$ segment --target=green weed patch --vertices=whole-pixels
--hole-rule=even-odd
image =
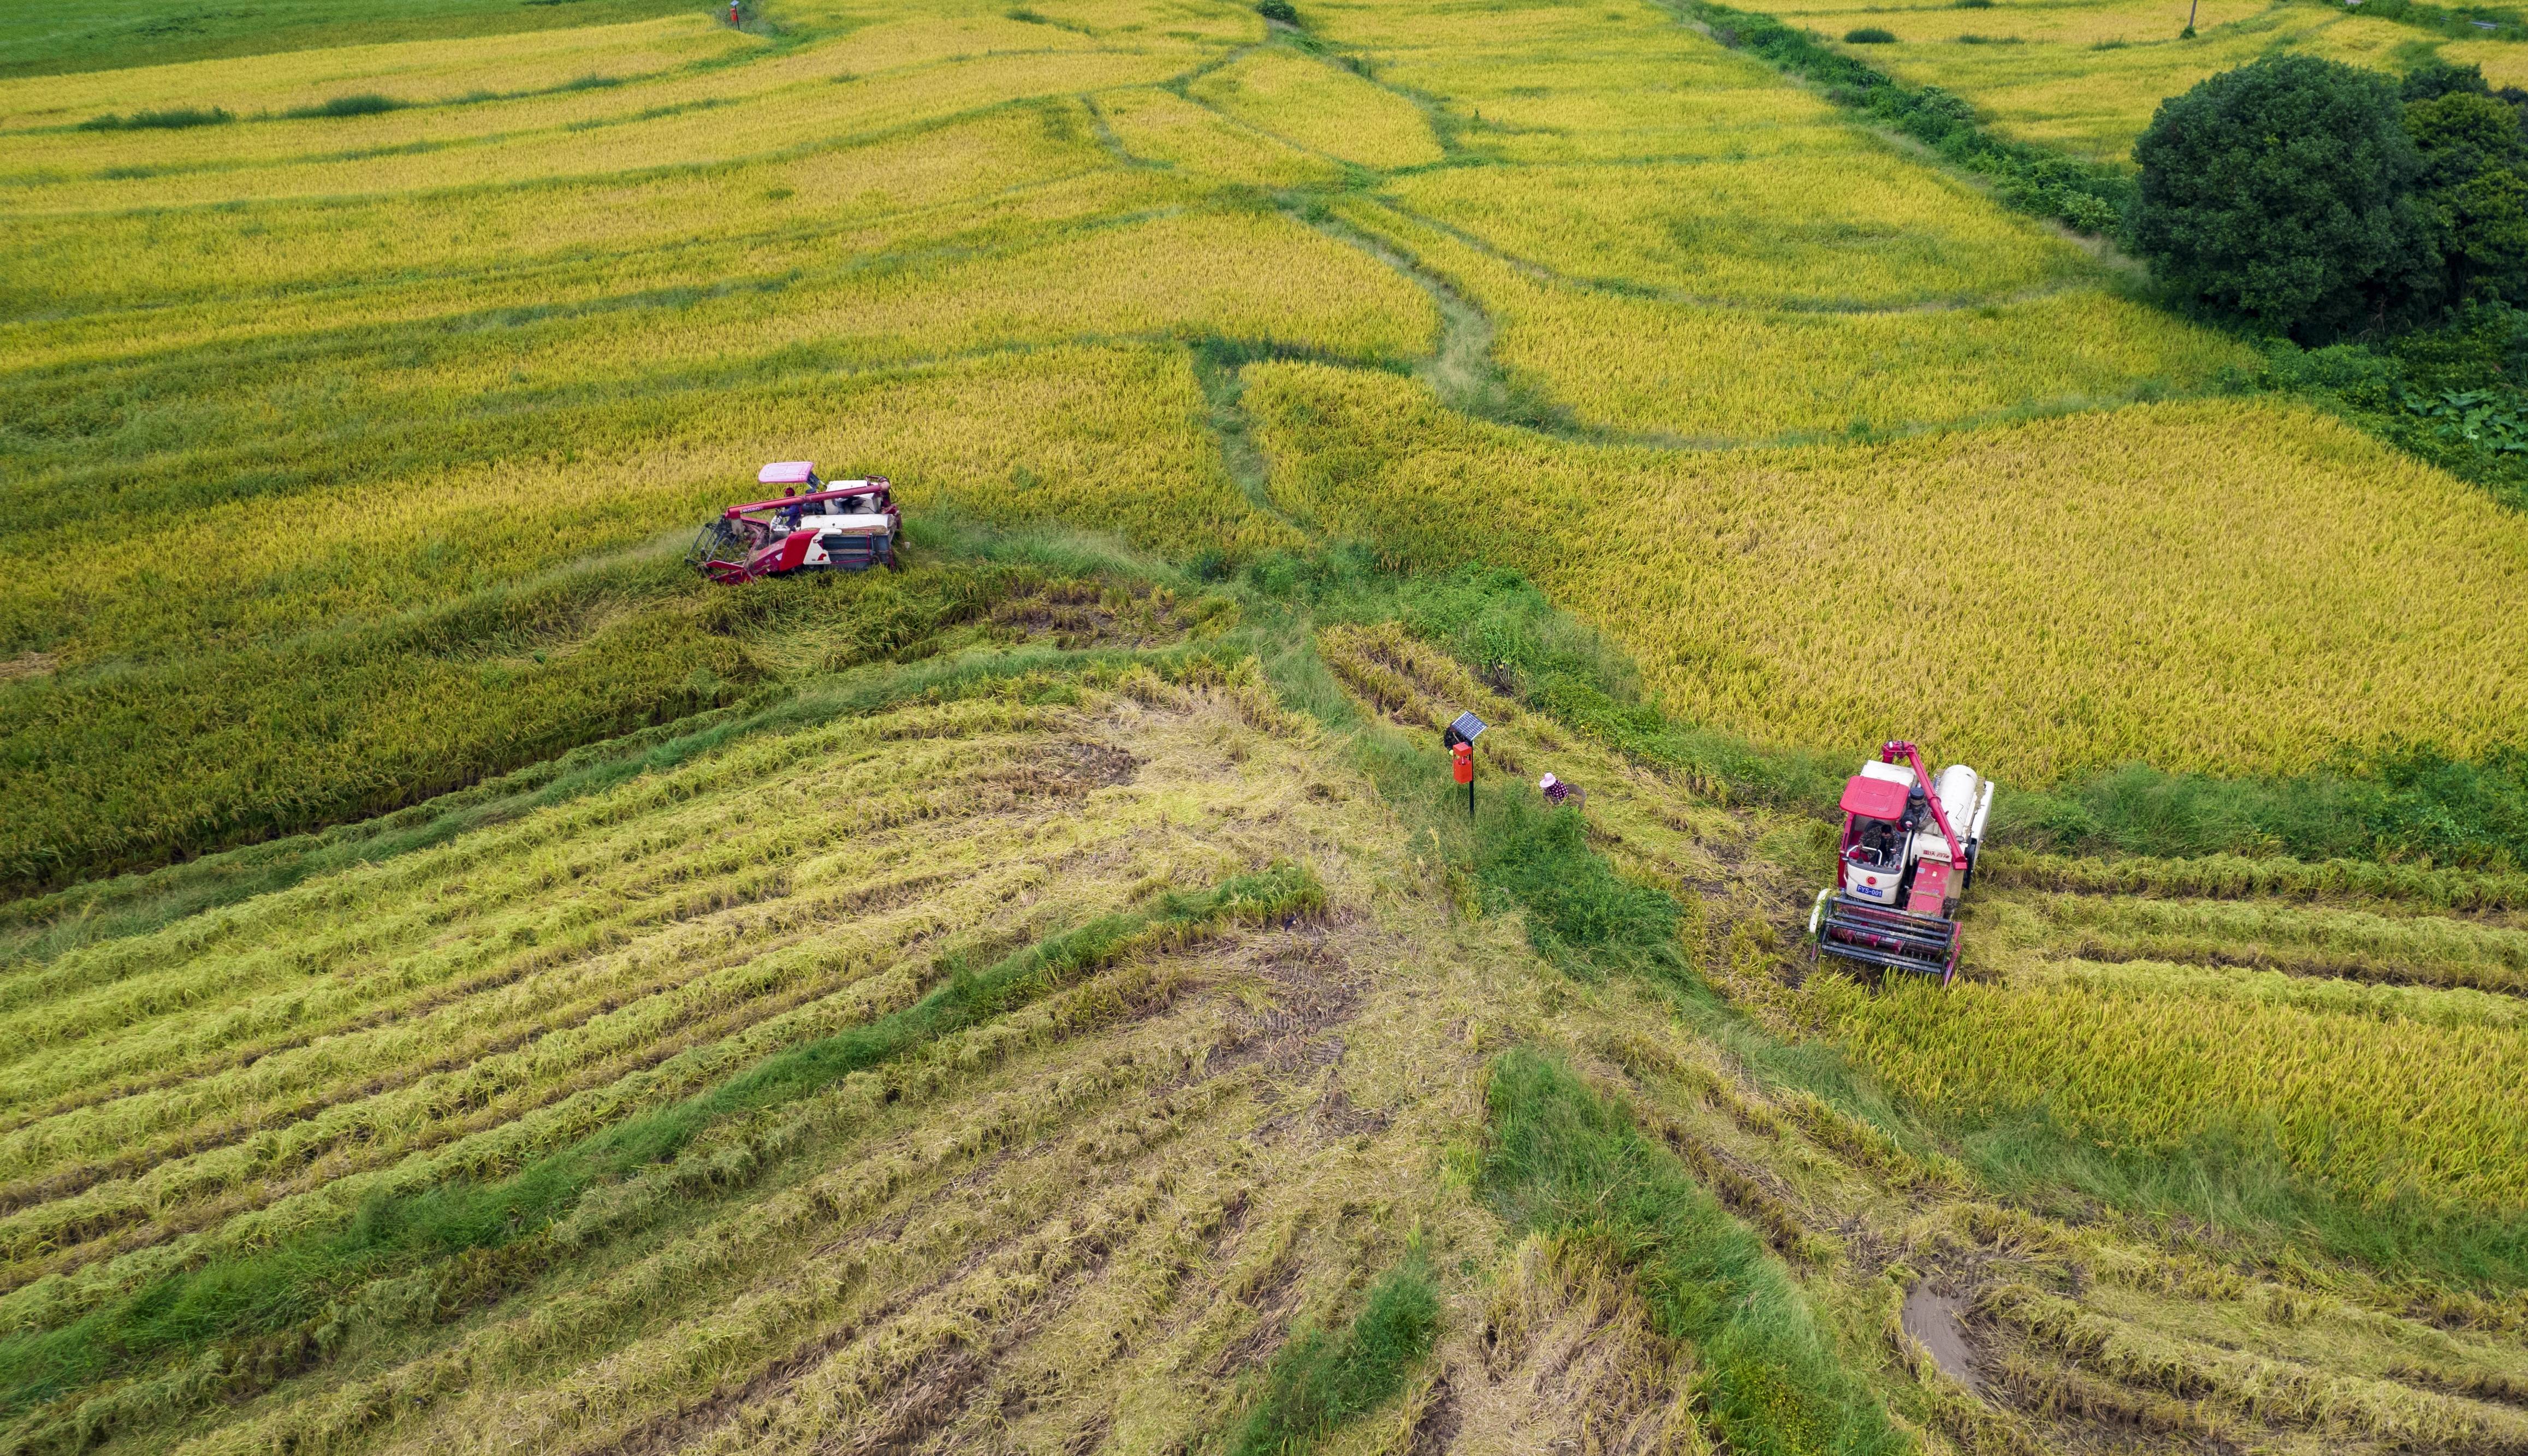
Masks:
[[[1752,1456],[1879,1456],[1913,1449],[1872,1396],[1847,1372],[1794,1284],[1754,1233],[1729,1217],[1675,1157],[1639,1131],[1623,1109],[1594,1093],[1566,1068],[1530,1050],[1518,1049],[1495,1060],[1486,1084],[1489,1140],[1481,1164],[1481,1190],[1512,1224],[1596,1246],[1635,1278],[1658,1333],[1694,1345],[1706,1368],[1703,1394],[1728,1448]]]
[[[1433,1274],[1417,1254],[1396,1266],[1372,1286],[1361,1312],[1342,1331],[1303,1330],[1285,1344],[1264,1376],[1264,1393],[1231,1436],[1227,1449],[1231,1456],[1278,1456],[1305,1451],[1342,1424],[1398,1393],[1412,1368],[1428,1351],[1440,1325],[1440,1305]]]

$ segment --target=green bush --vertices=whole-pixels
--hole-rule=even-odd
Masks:
[[[2305,341],[2322,341],[2410,321],[2434,302],[2436,260],[2424,215],[2413,198],[2422,161],[2405,130],[2396,86],[2384,76],[2305,55],[2281,55],[2213,77],[2163,104],[2135,147],[2140,191],[2129,225],[2132,247],[2175,293],[2194,306]]]
[[[404,108],[410,103],[377,93],[361,93],[332,98],[318,105],[290,109],[282,114],[292,119],[327,118],[342,118],[379,114]]]
[[[1295,26],[1301,24],[1299,15],[1289,0],[1261,0],[1256,6],[1257,13],[1269,21]]]
[[[2420,156],[2419,203],[2441,266],[2440,294],[2456,303],[2488,298],[2528,303],[2528,137],[2513,107],[2484,92],[2482,77],[2469,68],[2443,68],[2445,88],[2404,106],[2404,126]]]
[[[1895,43],[1897,38],[1892,32],[1880,27],[1867,26],[1852,29],[1846,32],[1843,38],[1847,43],[1860,44],[1884,44]]]
[[[2399,98],[2408,103],[2432,100],[2447,95],[2463,93],[2488,94],[2489,87],[2478,65],[2456,65],[2435,55],[2423,61],[2405,75],[2399,84]]]
[[[79,130],[97,130],[152,129],[183,129],[230,123],[236,119],[233,114],[222,108],[176,108],[161,110],[143,110],[127,117],[115,114],[100,116],[79,124]]]

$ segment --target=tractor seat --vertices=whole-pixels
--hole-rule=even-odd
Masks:
[[[1855,846],[1845,852],[1844,858],[1847,862],[1871,870],[1890,871],[1902,869],[1901,856],[1894,851],[1864,844]]]

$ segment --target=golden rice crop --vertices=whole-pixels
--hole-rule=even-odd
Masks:
[[[634,1074],[616,1090],[496,1120],[481,1142],[454,1141],[432,1157],[451,1167],[512,1158],[521,1138],[563,1136],[641,1087],[647,1098],[807,1033],[811,1022],[867,1016],[857,983],[883,1001],[904,996],[902,957],[940,934],[968,933],[993,910],[1023,917],[1072,913],[1073,892],[1114,893],[1115,879],[1059,888],[1045,878],[1042,859],[1132,838],[1139,823],[1166,814],[1200,816],[1210,792],[1163,781],[1098,817],[1074,812],[1077,798],[1099,787],[1048,761],[1084,723],[1077,714],[979,702],[759,738],[675,771],[435,851],[255,902],[206,945],[192,926],[168,931],[132,950],[163,959],[176,981],[215,985],[238,961],[261,962],[258,995],[187,1008],[172,996],[155,1018],[87,1035],[77,1057],[89,1076],[124,1078],[177,1055],[199,1057],[277,1025],[307,1033],[312,1051],[333,1016],[357,1014],[335,985],[345,968],[392,986],[409,970],[432,975],[448,941],[482,941],[509,962],[518,991],[562,992],[628,960],[681,965],[693,979],[548,1035],[487,1069],[496,1083],[523,1071],[528,1091],[567,1072],[586,1038],[655,1039],[697,1005],[753,1006],[788,1018]],[[440,1050],[396,1025],[371,1047],[401,1056],[338,1066],[327,1082],[349,1097],[342,1112],[410,1135],[445,1138],[445,1120],[478,1103],[454,1097],[430,1116],[395,1116],[394,1105],[445,1096],[432,1085],[475,1070],[439,1068]],[[610,886],[683,898],[682,910],[625,913],[611,933],[574,938],[591,911],[579,889]],[[289,1168],[280,1142],[325,1137],[327,1115],[229,1150],[254,1167]],[[1213,847],[1150,845],[1151,862],[1190,876],[1214,872]],[[367,903],[399,912],[374,936],[344,947],[340,915]],[[10,1101],[67,1087],[50,1056],[11,1079]],[[796,1012],[772,998],[783,986],[851,971]],[[49,1202],[9,1217],[8,1229],[67,1219],[69,1211]],[[364,1087],[365,1080],[402,1066],[416,1073],[408,1089]],[[49,1117],[17,1132],[18,1146],[43,1150]],[[54,1156],[95,1150],[72,1128]],[[219,1084],[186,1080],[181,1094],[213,1097]],[[831,810],[802,818],[800,804],[831,804]],[[514,1024],[533,1024],[537,1014],[519,1005]]]
[[[69,656],[171,649],[216,622],[215,636],[284,633],[442,598],[488,574],[506,578],[686,532],[750,485],[753,463],[812,454],[831,468],[889,474],[913,512],[947,504],[1006,524],[1096,517],[1109,528],[1156,546],[1250,550],[1290,541],[1289,529],[1255,511],[1224,472],[1216,444],[1198,429],[1202,398],[1177,347],[1067,347],[967,361],[897,376],[838,377],[813,388],[723,391],[620,436],[612,446],[584,442],[564,495],[553,490],[557,461],[541,456],[468,468],[423,470],[331,494],[321,513],[293,497],[226,503],[188,513],[184,529],[198,548],[178,555],[127,557],[127,575],[77,584],[52,573],[22,573],[17,596],[0,599],[0,623],[20,634],[62,627]],[[18,549],[41,553],[41,535],[19,538]]]
[[[1619,58],[1650,50],[1709,50],[1683,38],[1671,19],[1648,4],[1583,8],[1520,0],[1488,9],[1481,26],[1467,26],[1463,15],[1444,5],[1349,3],[1334,0],[1302,12],[1311,30],[1341,42],[1406,59],[1421,53],[1466,59],[1477,66],[1494,67],[1501,59],[1533,60],[1565,57],[1581,42],[1606,42],[1610,55]]]
[[[405,103],[443,102],[480,94],[549,89],[589,78],[618,82],[759,46],[760,40],[697,13],[617,24],[476,37],[378,43],[0,81],[0,129],[54,126],[141,109],[222,108],[242,114],[314,106],[346,94],[381,93]]]
[[[1099,114],[1127,154],[1194,175],[1263,186],[1285,186],[1331,182],[1341,178],[1338,166],[1159,87],[1114,89],[1096,98]]]
[[[1203,76],[1189,87],[1189,95],[1272,136],[1327,156],[1373,168],[1408,167],[1440,161],[1444,154],[1422,111],[1411,101],[1336,65],[1290,49],[1270,46]]]
[[[2058,893],[2026,902],[2043,954],[2069,953],[2082,960],[2115,962],[2134,960],[2281,969],[2303,975],[2528,993],[2528,933],[2449,917],[2223,901],[2178,902]],[[2024,903],[2006,899],[2000,903],[2016,911]],[[1979,945],[1993,946],[1991,938],[1978,934]]]
[[[2454,64],[2478,66],[2493,88],[2528,85],[2528,49],[2515,42],[2480,40],[2441,42],[2435,49],[2442,58]]]
[[[1816,992],[1848,1046],[1891,1087],[1939,1109],[1972,1114],[2042,1106],[2069,1128],[2149,1150],[2224,1134],[2270,1137],[2293,1167],[2361,1202],[2410,1195],[2507,1210],[2528,1206],[2528,1123],[2520,1119],[2517,1090],[2528,1071],[2528,1026],[2396,1015],[2367,996],[2359,1009],[2326,1006],[2283,974],[2186,971],[2136,962],[2119,967],[2017,973],[2008,985],[1900,985],[1867,996],[1846,980]],[[2465,994],[2405,990],[2399,1000]]]
[[[1077,338],[1216,334],[1282,349],[1319,351],[1367,360],[1398,360],[1423,351],[1438,323],[1427,297],[1378,262],[1274,212],[1185,213],[1056,236],[1029,248],[799,279],[780,288],[732,292],[659,317],[645,310],[601,311],[550,331],[520,330],[503,348],[463,365],[443,358],[406,376],[391,369],[371,375],[371,386],[390,393],[407,389],[473,392],[523,372],[547,379],[643,373],[688,360],[758,356],[788,347],[817,346],[839,365],[882,367],[998,348],[1035,346]]]
[[[778,185],[731,200],[727,213],[760,226],[728,236],[698,235],[680,245],[646,246],[636,237],[603,249],[567,241],[568,228],[542,230],[532,236],[550,250],[526,258],[466,257],[467,234],[448,233],[454,255],[425,267],[303,286],[282,282],[266,291],[212,292],[213,274],[169,266],[164,281],[188,295],[129,310],[110,306],[0,326],[0,341],[18,348],[40,388],[58,390],[62,381],[39,372],[57,365],[99,365],[140,373],[184,370],[216,345],[231,359],[251,359],[256,372],[307,357],[307,338],[322,335],[335,348],[364,351],[395,335],[430,341],[429,346],[390,351],[408,364],[453,352],[448,319],[462,321],[452,338],[465,340],[486,327],[569,327],[568,320],[628,310],[655,314],[779,287],[793,280],[873,274],[900,260],[933,274],[976,253],[1012,254],[1051,240],[1073,240],[1123,213],[1166,214],[1188,201],[1179,183],[1147,170],[1107,169],[1018,186],[987,198],[898,213],[799,209]],[[307,255],[324,249],[310,236],[306,249],[272,262],[274,272],[318,267]],[[202,234],[254,235],[252,214]],[[144,311],[151,329],[144,335],[131,327],[134,312]],[[251,392],[241,377],[231,393]]]
[[[549,121],[535,129],[385,144],[379,152],[345,154],[340,142],[306,130],[318,123],[253,124],[172,132],[166,149],[199,148],[199,156],[185,161],[71,170],[53,155],[25,157],[14,143],[8,153],[22,184],[0,191],[0,213],[15,215],[150,206],[192,205],[472,185],[492,177],[510,182],[755,158],[928,123],[1008,101],[1162,80],[1185,66],[1183,55],[1085,50],[1052,57],[998,55],[939,64],[914,77],[887,76],[801,81],[724,104],[709,95],[656,112],[642,101],[649,88],[585,92],[540,104],[606,109],[579,122]],[[231,163],[232,132],[254,132],[295,128],[295,144],[267,159]],[[130,132],[79,133],[121,138]]]
[[[1905,736],[2020,784],[2133,761],[2229,771],[2304,769],[2345,742],[2431,738],[2461,754],[2516,739],[2528,721],[2528,696],[2507,666],[2528,644],[2500,604],[2528,582],[2528,527],[2480,494],[2308,410],[2271,403],[2206,402],[2086,413],[1904,442],[1694,454],[1560,443],[1448,415],[1423,387],[1298,364],[1249,370],[1277,496],[1336,532],[1374,541],[1410,562],[1513,559],[1627,647],[1675,713],[1764,742],[1840,748]]]
[[[1646,159],[1742,159],[1812,150],[1849,151],[1856,140],[1830,102],[1783,84],[1757,61],[1709,46],[1676,45],[1579,57],[1554,53],[1513,57],[1405,55],[1385,71],[1396,84],[1446,95],[1452,115],[1460,119],[1459,143],[1470,155],[1528,162],[1622,162]],[[1574,41],[1594,51],[1598,41]]]
[[[1397,237],[1500,320],[1495,357],[1568,405],[1585,424],[1703,441],[1763,440],[1855,429],[1900,429],[2026,408],[2114,402],[2172,390],[2198,390],[2219,368],[2248,361],[2244,346],[2090,286],[2016,302],[1848,312],[1739,309],[1544,280],[1428,228],[1403,226],[1393,213],[1353,204],[1345,216]],[[1827,286],[1832,266],[1821,256],[1783,258],[1782,251],[1736,266],[1747,291]],[[1891,266],[1887,286],[1900,288],[1911,272],[1926,289],[1958,275]]]
[[[453,194],[277,201],[238,208],[26,218],[13,227],[13,253],[55,304],[108,305],[186,298],[232,301],[256,293],[255,311],[270,312],[276,296],[302,311],[332,298],[304,296],[317,285],[417,286],[420,273],[497,304],[507,274],[531,262],[566,259],[586,266],[596,253],[648,273],[604,272],[605,286],[622,289],[748,269],[747,255],[705,257],[697,245],[713,238],[752,237],[777,267],[794,266],[768,246],[787,233],[830,251],[838,234],[856,251],[923,240],[922,229],[891,229],[873,238],[882,218],[969,201],[1113,167],[1076,100],[1013,108],[866,143],[736,166],[472,189]],[[125,319],[107,323],[132,346],[163,348],[187,337],[159,313],[145,338],[132,338]],[[37,335],[27,323],[0,336],[15,357],[32,362]],[[1105,195],[1088,205],[1100,213],[1129,209],[1134,199]],[[345,234],[365,239],[357,250],[334,246]],[[433,306],[457,307],[466,295],[451,295]]]
[[[290,1079],[299,1056],[44,1116],[12,1133],[0,1155],[0,1176],[48,1196],[0,1220],[0,1255],[23,1274],[107,1231],[147,1223],[160,1237],[432,1151],[441,1162],[476,1159],[475,1132],[509,1152],[585,1132],[590,1117],[616,1115],[632,1085],[643,1099],[676,1096],[718,1077],[730,1064],[869,1019],[913,999],[920,979],[902,961],[920,942],[957,929],[961,915],[1042,889],[1039,869],[995,867],[1012,850],[1013,788],[1041,776],[1043,714],[1015,721],[988,708],[947,714],[909,748],[888,744],[885,724],[855,723],[821,735],[826,753],[783,775],[784,793],[810,801],[834,798],[841,815],[810,827],[756,798],[723,793],[688,800],[625,829],[580,812],[599,831],[574,838],[590,897],[648,887],[658,898],[594,936],[589,912],[528,895],[478,905],[463,933],[506,943],[517,994],[469,996],[441,1013],[368,1033],[329,1036],[306,1003],[343,1000],[304,938],[333,939],[321,921],[292,936],[245,935],[171,965],[168,979],[213,987],[240,957],[268,961],[261,995],[168,1005],[151,1022],[92,1030],[74,1052],[44,1056],[33,1069],[55,1086],[65,1071],[109,1079],[288,1028],[333,1065],[314,1080]],[[366,977],[391,983],[417,964],[427,975],[451,923],[445,915],[360,948]],[[878,889],[906,875],[902,857],[917,843],[930,859],[915,872],[926,893],[905,906],[863,909]],[[483,1015],[509,1040],[449,1068],[457,1028]],[[522,1004],[531,991],[575,997],[577,1018]],[[763,760],[761,749],[693,778],[692,788]],[[554,826],[504,837],[538,858]],[[783,914],[732,921],[724,913],[774,899]],[[646,975],[625,985],[613,966],[647,962]],[[469,871],[468,900],[485,872],[507,866],[478,863]],[[119,1151],[65,1188],[63,1175]],[[693,847],[660,862],[662,846]],[[1088,843],[1111,829],[1081,827]]]
[[[1000,1358],[1058,1371],[1094,1405],[1158,1372],[1159,1351],[1134,1345],[1156,1321],[1211,1349],[1245,1331],[1254,1317],[1216,1288],[1299,1262],[1341,1281],[1356,1235],[1318,1248],[1314,1210],[1347,1195],[1429,1200],[1409,1148],[1429,1135],[1421,1122],[1338,1143],[1250,1135],[1320,1068],[1233,1054],[1253,1036],[1217,964],[1161,952],[791,1104],[708,1128],[678,1156],[590,1194],[548,1238],[514,1248],[549,1264],[535,1296],[486,1321],[448,1322],[446,1300],[481,1303],[499,1261],[362,1288],[328,1316],[377,1357],[256,1404],[238,1402],[292,1372],[205,1372],[180,1359],[19,1418],[12,1434],[32,1437],[73,1417],[238,1449],[265,1442],[458,1444],[487,1421],[552,1444],[629,1439],[666,1420],[707,1440],[724,1415],[690,1418],[699,1392],[786,1365],[794,1375],[755,1385],[766,1419],[850,1430],[869,1401],[974,1321],[1017,1337]],[[656,968],[781,964],[869,941],[895,1000],[945,975],[937,946],[1023,939],[1176,883],[1199,883],[1332,831],[1353,842],[1379,818],[1373,798],[1322,780],[1297,735],[1253,681],[1174,689],[1146,671],[1071,708],[991,702],[919,709],[747,740],[679,769],[398,860],[347,872],[161,933],[138,959],[202,973],[250,958],[325,992],[356,962],[362,983],[434,962],[451,941],[492,946],[521,965],[508,1014],[549,1020],[529,993],[646,956]],[[250,1190],[279,1203],[162,1203],[134,1232],[165,1240],[0,1295],[11,1328],[60,1323],[163,1270],[340,1221],[357,1199],[467,1170],[493,1174],[575,1124],[603,1125],[815,1027],[794,1021],[692,1049],[564,1108],[519,1114],[400,1164],[291,1191],[287,1171]],[[688,914],[634,913],[584,945],[552,933],[614,891],[692,900]],[[1262,984],[1291,956],[1342,965],[1343,941],[1271,931]],[[376,1043],[371,1070],[426,1072],[436,1053],[417,1028]],[[1354,1066],[1398,1036],[1436,1036],[1419,1018],[1385,1018],[1350,1033]],[[462,1103],[388,1132],[387,1141],[477,1117]],[[889,1004],[846,996],[817,1004],[844,1026]],[[1166,1416],[1189,1430],[1208,1423],[1207,1405]],[[1251,1217],[1265,1247],[1237,1239],[1238,1217]],[[619,1257],[588,1255],[656,1227]],[[1081,782],[1082,754],[1111,766]]]
[[[2174,40],[2187,22],[2189,0],[2106,0],[2102,3],[2028,4],[1963,9],[1947,4],[1906,7],[1817,6],[1803,9],[1781,8],[1775,12],[1831,36],[1860,26],[1877,26],[1895,34],[1902,45],[1953,41],[1968,34],[2057,46],[2134,45]],[[2192,0],[2196,26],[2201,32],[2267,16],[2277,9],[2269,0]],[[1854,48],[1859,55],[1899,59],[1899,51]],[[2314,15],[2302,18],[2314,24],[2322,19]]]
[[[2001,304],[1881,313],[1754,312],[1645,300],[1525,282],[1499,272],[1480,288],[1505,320],[1497,354],[1502,363],[1575,402],[1574,415],[1589,424],[1694,440],[1756,441],[1839,432],[1898,431],[2026,410],[2106,405],[2203,389],[2221,369],[2245,357],[2240,344],[2105,292],[2088,289]]]
[[[1494,167],[1453,169],[1399,179],[1384,190],[1409,210],[1460,230],[1514,257],[1578,282],[1605,282],[1705,301],[1836,308],[1884,307],[1939,300],[1989,299],[2094,276],[2085,255],[2032,224],[1988,207],[1962,185],[1923,169],[1890,169],[1885,153],[1858,144],[1846,153],[1782,155],[1756,167],[1733,161],[1620,167]]]
[[[2438,41],[2396,22],[2327,8],[2230,0],[2196,5],[2197,38],[2180,40],[2190,10],[2186,0],[2111,0],[1960,9],[1943,4],[1855,7],[1766,2],[1754,5],[1831,37],[1862,26],[1889,29],[1900,43],[1854,48],[1868,61],[1909,81],[1937,85],[1967,97],[2003,133],[2102,161],[2123,163],[2161,100],[2276,48],[2302,51],[2392,73],[2407,69],[2417,46],[2466,61],[2489,60],[2488,77],[2512,60],[2517,47],[2505,42]]]
[[[1051,0],[1026,9],[1027,23],[1042,28],[1060,27],[1114,38],[1119,34],[1138,40],[1163,27],[1165,40],[1204,42],[1224,50],[1265,40],[1267,28],[1259,15],[1244,7],[1219,8],[1194,4],[1171,3],[1156,8],[1147,0]],[[1012,19],[1006,10],[994,13]]]
[[[127,130],[51,130],[0,136],[0,172],[41,177],[109,168],[126,172],[205,167],[226,169],[357,158],[403,148],[443,150],[538,137],[545,143],[697,110],[725,111],[722,146],[751,144],[755,152],[775,149],[785,136],[773,124],[804,111],[827,110],[838,123],[883,127],[893,107],[909,103],[925,116],[923,92],[947,87],[967,63],[1024,51],[1053,79],[1082,56],[1175,58],[1181,67],[1201,52],[1166,39],[1118,49],[1080,35],[1026,26],[994,16],[960,21],[919,18],[867,28],[827,44],[776,49],[746,39],[723,64],[647,78],[620,86],[588,86],[342,117],[256,117],[226,127]],[[287,54],[214,63],[247,75],[291,64]],[[1034,92],[1022,85],[994,92],[999,101]],[[464,181],[514,176],[497,168],[478,171]],[[643,165],[678,160],[659,153]]]
[[[2496,911],[2528,909],[2528,874],[2435,867],[2424,864],[2337,859],[2314,863],[2287,858],[2260,858],[2224,855],[2181,859],[2124,856],[2104,859],[2030,853],[1997,847],[1979,862],[1978,873],[2005,884],[2087,895],[2302,900],[2344,899],[2419,905],[2444,910]]]

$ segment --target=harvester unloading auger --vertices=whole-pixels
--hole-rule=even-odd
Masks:
[[[1840,803],[1845,818],[1836,884],[1818,893],[1809,925],[1818,953],[1888,968],[1937,976],[1945,986],[1957,973],[1962,935],[1955,908],[1971,883],[1995,787],[1965,764],[1949,765],[1932,781],[1917,745],[1896,740],[1883,745],[1879,761],[1865,764],[1848,782]]]

